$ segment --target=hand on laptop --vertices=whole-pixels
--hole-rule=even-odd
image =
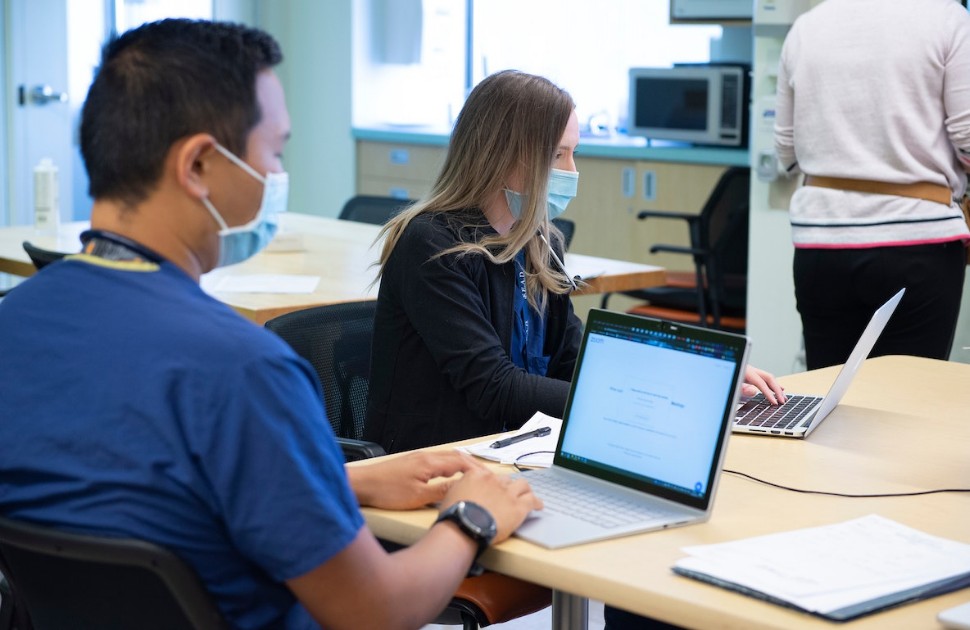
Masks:
[[[750,365],[747,365],[745,372],[745,381],[742,387],[741,393],[743,397],[749,398],[755,395],[760,391],[771,404],[783,404],[786,399],[784,392],[784,388],[778,383],[774,376],[770,373]]]
[[[529,485],[524,479],[496,474],[482,466],[465,472],[460,480],[454,483],[440,504],[442,510],[459,501],[465,500],[475,502],[491,514],[497,525],[497,534],[492,543],[497,543],[509,537],[533,510],[541,510],[543,506],[542,501],[534,495]]]
[[[450,479],[458,473],[465,473],[473,469],[484,469],[483,465],[473,458],[458,451],[415,451],[396,457],[346,468],[351,486],[361,505],[386,509],[403,510],[419,508],[440,502],[457,479]]]

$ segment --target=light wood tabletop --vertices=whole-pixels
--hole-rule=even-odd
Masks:
[[[875,513],[931,534],[970,544],[970,494],[944,493],[908,497],[854,498],[795,493],[727,473],[722,476],[711,520],[706,523],[551,551],[514,538],[486,552],[481,560],[488,568],[551,587],[558,592],[593,599],[688,628],[760,629],[833,628],[831,622],[677,575],[670,570],[685,546],[720,542],[838,522]],[[735,434],[729,440],[725,469],[743,472],[771,482],[797,488],[856,494],[897,493],[970,486],[970,365],[918,358],[893,356],[866,360],[841,404],[807,440]],[[970,600],[970,590],[963,590],[864,617],[838,626],[853,629],[938,629],[937,612]],[[414,542],[433,522],[435,511],[395,512],[365,509],[366,520],[377,536],[401,543]],[[824,394],[838,372],[835,367],[782,378],[788,393]]]
[[[240,264],[214,270],[205,276],[208,282],[215,282],[227,276],[241,276],[261,274],[291,274],[320,277],[315,290],[310,293],[261,293],[212,291],[213,295],[259,325],[280,314],[315,306],[377,298],[377,285],[373,284],[380,247],[374,244],[380,226],[292,212],[280,216],[280,233],[267,250]],[[585,280],[577,294],[588,294],[642,288],[664,284],[666,271],[661,267],[584,255],[568,253],[564,261],[569,273]],[[36,271],[21,244],[25,240],[45,249],[73,253],[80,249],[79,234],[88,227],[88,222],[73,222],[60,225],[57,234],[40,234],[31,226],[0,227],[0,272],[24,276],[31,276]]]

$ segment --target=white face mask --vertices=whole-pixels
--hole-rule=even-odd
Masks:
[[[229,227],[222,217],[207,198],[203,198],[202,202],[220,227],[219,236],[220,240],[218,268],[244,261],[261,251],[274,237],[278,228],[278,215],[286,210],[288,195],[288,174],[284,172],[267,173],[264,177],[242,160],[217,143],[214,147],[230,160],[263,184],[263,194],[259,210],[255,218],[244,225]]]
[[[564,212],[569,202],[577,195],[579,172],[562,170],[553,168],[550,173],[547,189],[547,215],[550,220],[557,218]],[[510,212],[515,220],[519,220],[526,196],[522,194],[505,188],[506,198]]]

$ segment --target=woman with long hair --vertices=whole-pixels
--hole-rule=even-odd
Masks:
[[[380,443],[389,453],[475,437],[518,428],[537,411],[562,417],[583,328],[573,311],[568,293],[576,286],[563,267],[563,238],[552,222],[576,194],[578,179],[574,157],[579,140],[579,124],[571,96],[545,78],[509,69],[485,78],[470,94],[456,122],[442,170],[427,196],[391,220],[382,231],[384,242],[380,262],[380,286],[374,333],[365,438]],[[770,374],[749,367],[745,379],[772,400],[783,399],[782,390]]]

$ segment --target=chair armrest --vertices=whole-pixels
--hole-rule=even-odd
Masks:
[[[709,255],[708,251],[704,249],[682,246],[660,244],[651,246],[650,253],[659,253],[660,252],[686,254],[697,256],[705,257]]]
[[[679,212],[647,210],[642,210],[637,215],[637,219],[642,220],[649,218],[658,218],[681,219],[691,223],[695,222],[699,219],[699,215]]]
[[[377,443],[349,438],[336,437],[336,440],[342,451],[347,462],[355,461],[375,457],[386,455],[385,450]]]

